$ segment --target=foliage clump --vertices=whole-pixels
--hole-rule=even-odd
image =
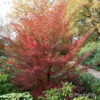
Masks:
[[[100,66],[100,41],[96,42],[92,42],[87,44],[80,50],[79,55],[80,56],[84,55],[85,53],[92,52],[91,55],[86,58],[82,63],[84,65],[91,66],[93,68],[98,68],[99,70]]]

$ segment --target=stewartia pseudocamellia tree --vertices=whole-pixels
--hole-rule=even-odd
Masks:
[[[89,35],[91,33],[88,33],[82,38],[74,43],[70,42],[73,36],[73,35],[68,34],[69,32],[69,27],[71,18],[66,19],[66,8],[68,4],[69,3],[63,2],[54,7],[46,9],[41,13],[35,13],[37,12],[32,13],[26,18],[24,18],[20,20],[20,24],[13,24],[16,30],[16,39],[14,40],[9,39],[11,38],[7,38],[11,44],[11,48],[9,48],[9,52],[11,51],[10,55],[14,57],[17,61],[17,63],[13,65],[22,70],[22,71],[16,74],[15,81],[15,85],[20,87],[22,89],[26,90],[30,90],[32,95],[37,95],[43,93],[43,91],[49,89],[53,87],[61,86],[61,82],[69,81],[73,81],[77,78],[78,74],[77,70],[76,72],[76,67],[77,67],[80,60],[72,66],[69,65],[69,62],[73,60],[77,53],[80,49],[83,43]]]

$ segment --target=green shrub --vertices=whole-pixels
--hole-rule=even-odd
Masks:
[[[7,82],[8,78],[8,75],[6,74],[0,74],[0,83],[4,83]]]
[[[6,64],[8,58],[5,56],[0,56],[0,65],[2,68],[2,65]]]
[[[32,96],[27,92],[25,93],[13,93],[2,95],[0,96],[0,100],[33,100]]]
[[[7,63],[7,62],[9,58],[5,56],[0,56],[0,72],[3,73],[8,74],[8,69],[11,70],[10,64],[9,66]],[[10,67],[10,68],[9,69],[9,67]]]
[[[40,97],[39,100],[46,100],[44,99],[49,100],[66,100],[67,97],[71,99],[68,100],[100,100],[100,95],[99,97],[100,93],[100,79],[95,78],[94,76],[88,73],[83,73],[80,75],[80,79],[79,80],[83,83],[82,86],[84,88],[84,92],[80,92],[83,94],[86,94],[86,96],[81,96],[74,98],[73,94],[73,90],[74,86],[70,83],[67,83],[63,84],[63,87],[58,89],[57,88],[49,90],[44,92],[45,94],[45,96],[44,97]],[[91,93],[91,95],[88,94]],[[91,98],[88,97],[92,96],[91,97]]]
[[[84,56],[83,55],[92,51],[93,53],[82,62],[83,65],[88,65],[92,67],[99,66],[100,68],[100,41],[98,42],[92,42],[85,45],[80,51],[78,55],[80,56]],[[94,50],[94,48],[95,48],[95,49]]]
[[[83,87],[85,92],[87,93],[91,92],[89,93],[93,93],[97,95],[97,96],[100,95],[100,79],[96,78],[92,75],[88,73],[83,73],[80,75],[80,79],[79,79],[82,83],[83,81],[82,87]]]
[[[100,71],[100,65],[97,65],[97,67],[95,67],[95,70]]]
[[[43,97],[39,97],[39,100],[46,100],[44,99],[49,100],[66,100],[67,97],[71,98],[69,97],[73,96],[73,91],[74,85],[73,87],[72,83],[66,83],[68,82],[64,83],[62,88],[56,89],[58,88],[51,89],[44,92],[45,96]]]
[[[64,83],[63,87],[61,89],[61,93],[62,97],[64,97],[71,96],[71,95],[73,91],[74,85],[73,87],[72,83]]]
[[[91,87],[93,91],[96,95],[100,96],[100,79],[96,79],[94,83],[93,85],[92,83],[92,87]]]
[[[74,98],[72,93],[73,91],[74,86],[73,85],[69,83],[65,83],[62,88],[58,89],[54,88],[56,89],[50,89],[52,90],[45,91],[45,99],[44,97],[40,97],[39,100],[66,100],[68,96],[70,99],[67,100],[69,100],[96,100],[94,99],[95,98],[91,99],[87,96],[82,96]]]
[[[16,69],[11,66],[13,65],[7,63],[7,62],[9,58],[5,56],[0,56],[0,95],[1,95],[13,92],[18,92],[17,87],[14,86],[12,82],[12,79],[14,75],[13,76],[13,71]],[[18,70],[16,70],[16,71],[17,71]]]
[[[61,98],[61,94],[59,93],[57,89],[52,89],[50,90],[49,90],[45,92],[45,97],[46,95],[47,100],[59,100]]]
[[[79,56],[83,56],[85,54],[90,52],[94,50],[94,48],[97,48],[100,44],[99,42],[89,42],[91,43],[87,43],[83,48],[82,47],[79,53],[78,54]]]
[[[99,65],[100,65],[100,47],[98,47],[94,50],[94,53],[89,56],[85,61],[87,60],[90,59],[90,61],[89,62],[83,62],[83,64],[87,64],[87,65],[90,65],[95,67],[96,66],[96,67]],[[100,67],[100,66],[99,66]]]
[[[11,81],[9,79],[9,75],[5,74],[0,74],[0,95],[8,93],[13,91],[17,91],[17,88],[13,86]]]
[[[94,100],[100,100],[100,95],[95,97],[97,98]]]
[[[95,77],[92,75],[88,73],[83,73],[79,75],[81,76],[80,77],[79,82],[80,80],[83,84],[82,83],[83,91],[85,91],[86,93],[91,92],[92,92],[91,85],[92,87],[92,83],[93,85],[95,81]]]

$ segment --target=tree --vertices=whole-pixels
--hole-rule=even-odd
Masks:
[[[19,0],[21,1],[16,0],[12,0],[13,7],[12,5],[13,10],[11,12],[8,16],[12,19],[15,20],[15,17],[18,21],[21,17],[22,18],[26,16],[30,13],[34,12],[39,13],[41,13],[41,11],[45,10],[51,6],[52,6],[53,0],[51,3],[50,0]]]
[[[66,11],[68,12],[67,15],[71,16],[72,13],[76,11],[76,9],[78,9],[84,2],[84,0],[69,0],[71,1],[67,0],[19,0],[21,1],[16,0],[12,0],[13,3],[11,4],[13,4],[11,13],[8,14],[10,15],[8,15],[11,20],[16,21],[17,19],[17,22],[20,18],[27,17],[28,14],[33,12],[37,13],[41,13],[42,11],[53,7],[60,2],[64,1],[65,2],[72,2],[68,5],[68,9],[70,9]]]
[[[81,7],[79,8],[81,9],[78,9],[74,22],[75,22],[74,25],[75,29],[78,34],[82,36],[82,34],[84,34],[88,32],[88,30],[89,30],[94,27],[95,27],[95,29],[88,40],[89,41],[96,41],[100,39],[100,8],[99,4],[100,6],[100,1],[96,0],[87,0],[83,1],[88,3],[86,3]]]
[[[79,74],[76,70],[77,67],[81,60],[87,56],[86,54],[82,59],[80,59],[72,66],[68,63],[73,60],[77,53],[80,49],[84,42],[91,32],[87,33],[82,39],[75,42],[76,43],[72,43],[68,42],[72,39],[73,34],[67,34],[69,33],[69,29],[71,18],[67,19],[66,18],[66,6],[69,4],[65,2],[61,2],[61,3],[50,9],[43,10],[42,13],[38,13],[32,12],[27,18],[23,18],[20,20],[20,24],[13,24],[16,30],[16,36],[17,36],[15,40],[11,40],[10,37],[5,37],[11,44],[12,48],[7,49],[7,50],[10,54],[10,56],[13,56],[17,61],[18,62],[13,65],[21,71],[17,73],[15,77],[15,85],[20,87],[20,88],[25,90],[29,90],[33,96],[35,95],[36,97],[41,94],[45,90],[55,87],[60,86],[62,82],[69,81],[75,81],[79,75]]]

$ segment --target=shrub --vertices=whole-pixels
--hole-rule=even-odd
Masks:
[[[81,56],[82,56],[86,53],[90,52],[94,50],[98,47],[99,47],[100,43],[98,42],[90,42],[86,44],[85,45],[85,46],[81,48],[81,49],[78,55]]]
[[[73,93],[74,85],[73,87],[72,83],[66,83],[68,82],[62,84],[64,85],[60,88],[56,88],[48,90],[44,92],[44,97],[40,97],[37,99],[44,100],[46,99],[47,100],[66,100],[64,99],[71,100],[69,99],[73,98]]]
[[[100,63],[100,41],[96,42],[92,42],[87,44],[83,47],[79,53],[80,56],[84,55],[84,54],[89,52],[92,51],[93,53],[88,57],[84,60],[82,64],[90,66],[95,68],[96,66],[96,69],[99,69],[100,65],[99,61]]]
[[[78,97],[73,99],[74,100],[94,100],[96,99],[91,99],[87,97]]]
[[[0,68],[5,65],[7,61],[7,57],[5,56],[0,56]]]
[[[95,70],[100,71],[100,64],[95,67],[94,68]]]
[[[4,83],[7,82],[8,78],[8,75],[4,74],[0,74],[0,83]]]
[[[44,96],[39,97],[38,100],[46,100],[44,99],[49,100],[61,100],[59,99],[64,100],[65,99],[73,96],[73,90],[74,86],[70,83],[66,83],[68,82],[62,84],[64,85],[60,88],[61,87],[57,88],[51,89],[44,92]],[[0,96],[0,100],[4,99],[11,100],[25,100],[23,99],[28,100],[34,100],[28,92],[24,92],[26,93],[13,93],[5,94]]]
[[[48,90],[44,92],[44,97],[42,96],[37,99],[40,100],[97,100],[97,96],[96,98],[95,96],[90,98],[89,95],[85,94],[88,96],[82,96],[82,94],[77,94],[78,97],[75,97],[76,95],[74,90],[75,86],[71,84],[73,83],[66,83],[68,82],[64,83],[63,82],[63,86],[59,88],[56,88]]]
[[[13,66],[13,63],[15,63],[15,59],[13,58],[12,58],[5,56],[0,56],[0,73],[1,73],[5,74],[9,76],[9,81],[13,76],[18,70],[18,69]]]
[[[100,96],[100,87],[99,89],[100,85],[100,79],[96,78],[92,75],[87,73],[82,73],[80,77],[80,80],[82,83],[81,87],[83,87],[83,91],[86,93],[93,93],[98,96],[99,94]]]
[[[88,93],[88,92],[92,92],[91,85],[92,87],[92,83],[93,85],[95,81],[95,77],[93,75],[86,73],[82,73],[80,76],[80,80],[83,84],[82,83],[83,91],[84,91]]]
[[[100,95],[96,97],[96,100],[100,100]]]
[[[13,93],[2,95],[0,96],[0,100],[34,100],[28,92],[24,92],[26,93]]]
[[[51,89],[45,92],[45,96],[47,97],[44,97],[48,99],[46,100],[59,100],[61,97],[61,95],[58,91],[56,87],[55,89]],[[45,98],[41,97],[38,99],[42,98],[44,100],[44,99]]]
[[[77,67],[81,60],[78,60],[74,65],[70,66],[69,67],[68,63],[73,60],[77,53],[80,49],[84,42],[90,34],[91,32],[88,33],[84,35],[84,37],[74,43],[69,42],[72,40],[73,34],[69,34],[69,26],[71,18],[66,19],[66,6],[67,6],[66,2],[61,2],[61,3],[57,5],[51,9],[48,9],[44,10],[41,14],[33,13],[29,16],[20,20],[20,24],[13,24],[13,25],[16,30],[16,39],[11,41],[10,37],[4,37],[10,42],[11,46],[12,47],[6,50],[10,53],[10,55],[17,59],[17,63],[14,64],[15,67],[20,69],[22,70],[21,72],[16,74],[15,81],[15,85],[19,87],[23,90],[30,90],[31,94],[36,97],[41,94],[45,90],[56,87],[61,85],[61,82],[70,81],[74,81],[78,78],[79,74],[79,71],[76,71],[76,67]],[[85,55],[83,58],[87,57]]]
[[[5,56],[0,56],[0,72],[2,73],[6,72],[4,71],[7,70],[8,69],[7,62],[7,61],[9,58]]]
[[[0,95],[3,94],[10,93],[11,92],[15,92],[16,91],[17,92],[18,91],[16,87],[14,86],[13,85],[11,81],[9,79],[9,75],[7,74],[0,74]]]
[[[11,83],[8,82],[8,75],[4,74],[0,74],[0,94],[4,94],[8,92],[11,88],[12,87]]]
[[[94,93],[99,96],[100,94],[100,79],[96,79],[94,83],[94,85],[93,83],[91,87],[93,92]]]

